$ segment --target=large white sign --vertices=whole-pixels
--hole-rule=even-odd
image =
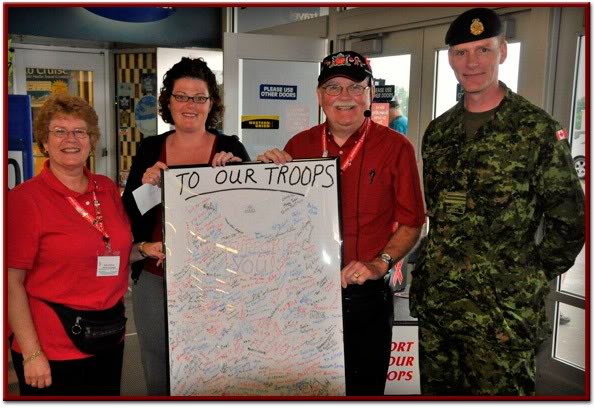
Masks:
[[[340,276],[341,258],[337,161],[332,159],[298,161],[279,166],[272,164],[245,164],[214,168],[209,167],[171,168],[164,173],[164,238],[167,254],[166,269],[167,319],[169,347],[170,394],[178,396],[199,395],[237,395],[320,396],[345,395],[344,362]]]

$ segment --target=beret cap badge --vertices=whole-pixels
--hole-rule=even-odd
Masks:
[[[445,43],[450,46],[476,41],[498,36],[503,33],[504,25],[498,14],[494,10],[487,8],[475,8],[466,11],[457,17],[451,24],[445,36]]]
[[[477,18],[472,20],[472,24],[470,26],[470,33],[476,36],[482,34],[484,31],[484,27],[481,21]]]

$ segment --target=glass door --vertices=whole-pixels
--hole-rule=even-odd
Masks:
[[[292,136],[319,123],[319,110],[316,95],[316,86],[320,62],[326,54],[327,40],[314,38],[255,34],[224,33],[223,61],[224,89],[224,102],[225,108],[223,126],[224,133],[239,135],[251,158],[255,159],[257,155],[273,147],[282,148]]]
[[[385,86],[393,85],[395,89],[394,101],[399,102],[398,110],[389,110],[389,122],[402,116],[407,119],[406,135],[416,149],[416,157],[419,161],[421,157],[419,149],[424,128],[420,127],[419,117],[420,111],[423,34],[423,29],[411,29],[385,33],[382,38],[382,53],[375,55],[368,55],[375,80]],[[360,40],[356,39],[345,41],[345,49],[352,49],[352,43]],[[401,126],[399,131],[404,132]]]
[[[551,284],[552,291],[548,303],[548,316],[553,328],[553,335],[546,345],[538,362],[542,368],[539,372],[538,389],[543,394],[559,395],[560,385],[566,395],[584,395],[588,377],[587,371],[589,350],[586,339],[589,328],[589,314],[586,308],[589,280],[586,268],[586,254],[589,246],[584,246],[575,261],[574,265]],[[586,52],[588,44],[584,28],[585,8],[569,8],[563,7],[555,11],[554,18],[559,24],[560,37],[557,45],[555,65],[555,82],[553,91],[552,108],[554,115],[568,131],[572,157],[588,204],[590,195],[588,166],[589,158],[585,148],[586,140],[589,136],[589,124],[586,119],[588,112],[585,105],[587,89],[586,84]]]
[[[107,146],[113,144],[108,138],[107,125],[106,72],[107,59],[106,52],[102,50],[51,47],[17,44],[12,44],[15,50],[14,57],[14,94],[30,95],[32,108],[32,117],[34,121],[38,110],[51,94],[66,93],[84,98],[98,113],[101,136],[96,147],[95,153],[91,155],[87,164],[90,171],[108,175]],[[38,174],[41,170],[46,157],[40,152],[33,139],[33,153],[34,175]]]
[[[555,340],[553,351],[553,357],[575,366],[580,369],[585,370],[585,344],[584,337],[585,311],[584,307],[585,293],[585,248],[583,247],[576,260],[574,266],[558,279],[557,291],[565,296],[567,301],[557,301]],[[576,170],[584,190],[586,173],[584,145],[586,136],[584,128],[585,76],[585,43],[584,34],[577,37],[576,75],[574,81],[574,100],[570,125],[570,139],[572,143],[572,151]],[[582,302],[582,306],[575,306],[574,301]]]

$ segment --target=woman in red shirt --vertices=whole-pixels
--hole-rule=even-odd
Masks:
[[[110,309],[122,301],[128,285],[128,264],[144,255],[163,260],[161,243],[145,243],[142,252],[133,247],[130,227],[116,184],[105,176],[93,174],[84,166],[100,135],[97,114],[83,99],[63,94],[51,96],[38,112],[34,129],[38,146],[49,158],[40,174],[7,193],[7,213],[8,317],[11,333],[11,352],[22,395],[119,395],[124,340],[95,355],[84,353],[74,345],[57,315],[47,302],[57,303],[76,310],[95,311]]]

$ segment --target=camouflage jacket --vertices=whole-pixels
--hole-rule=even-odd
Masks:
[[[438,326],[448,334],[472,336],[507,347],[528,349],[542,341],[549,328],[545,316],[545,298],[549,290],[548,281],[569,270],[584,243],[584,195],[573,165],[568,142],[559,131],[562,127],[545,112],[500,83],[507,93],[494,114],[469,141],[466,137],[463,120],[464,111],[463,100],[431,123],[425,133],[422,146],[425,195],[430,228],[426,248],[422,253],[412,280],[410,307],[413,315]],[[541,221],[545,223],[543,239],[535,238]]]

